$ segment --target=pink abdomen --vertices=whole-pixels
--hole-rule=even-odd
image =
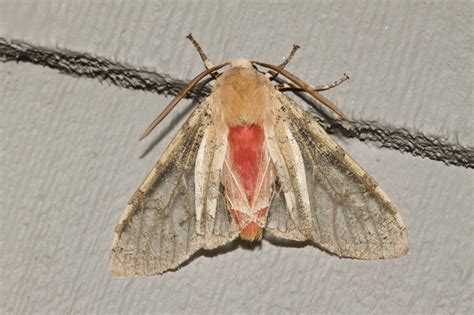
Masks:
[[[228,137],[231,160],[231,166],[234,172],[238,175],[245,190],[248,199],[251,204],[254,192],[263,159],[263,148],[264,134],[263,129],[256,125],[251,125],[249,126],[241,126],[231,127],[229,130]]]
[[[251,240],[259,239],[262,233],[262,229],[255,220],[249,219],[250,216],[245,214],[245,209],[238,209],[245,203],[241,201],[242,195],[241,190],[236,189],[235,177],[244,191],[247,201],[251,208],[254,203],[254,200],[261,191],[256,191],[258,184],[258,180],[262,181],[262,171],[265,156],[264,149],[264,132],[262,128],[255,124],[247,126],[237,126],[229,128],[228,137],[229,149],[227,158],[231,170],[231,174],[225,173],[226,179],[226,194],[231,206],[230,211],[235,221],[240,225],[241,229],[240,235],[242,239]],[[266,218],[268,207],[261,209],[251,209],[253,216]]]

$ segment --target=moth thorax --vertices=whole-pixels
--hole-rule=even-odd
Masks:
[[[270,92],[273,87],[267,78],[263,75],[251,68],[233,67],[226,71],[217,79],[213,94],[213,99],[216,111],[221,112],[225,123],[231,126],[242,125],[262,125],[269,110]]]

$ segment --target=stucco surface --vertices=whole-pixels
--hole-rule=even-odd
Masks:
[[[334,257],[313,247],[280,247],[264,241],[252,250],[240,247],[212,257],[200,256],[177,271],[154,277],[112,279],[107,262],[114,228],[128,200],[158,158],[194,103],[185,99],[150,138],[138,143],[137,136],[171,99],[159,94],[128,89],[80,76],[75,77],[37,65],[11,62],[0,63],[0,191],[1,237],[0,313],[108,313],[345,313],[473,313],[473,169],[448,165],[339,135],[334,138],[374,177],[396,204],[408,228],[411,246],[408,255],[397,260],[359,261]],[[199,57],[184,37],[192,31],[215,62],[245,56],[278,64],[296,42],[302,48],[287,68],[312,84],[330,82],[346,71],[352,79],[338,88],[324,93],[353,120],[366,121],[417,133],[468,148],[473,148],[472,99],[472,2],[464,1],[342,1],[296,2],[124,1],[120,2],[54,1],[21,2],[0,0],[0,37],[53,49],[86,53],[187,81],[203,69]]]

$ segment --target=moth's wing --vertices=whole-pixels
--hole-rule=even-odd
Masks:
[[[223,139],[210,120],[209,105],[206,100],[192,114],[177,134],[130,201],[116,228],[112,249],[110,254],[112,274],[116,276],[145,275],[158,274],[177,267],[200,249],[213,249],[238,237],[238,232],[227,212],[221,190],[219,177],[222,167],[217,160],[223,160]]]
[[[277,103],[277,121],[272,131],[273,135],[268,139],[278,177],[276,191],[270,211],[266,229],[274,236],[297,241],[310,240],[324,249],[339,256],[363,259],[395,258],[406,254],[408,247],[407,231],[393,203],[372,178],[333,141],[316,121],[287,96],[276,92]]]

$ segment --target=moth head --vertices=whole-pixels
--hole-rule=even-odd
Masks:
[[[250,60],[245,58],[238,58],[240,59],[236,59],[230,62],[230,66],[231,68],[238,67],[242,68],[247,69],[252,67],[252,64]]]

